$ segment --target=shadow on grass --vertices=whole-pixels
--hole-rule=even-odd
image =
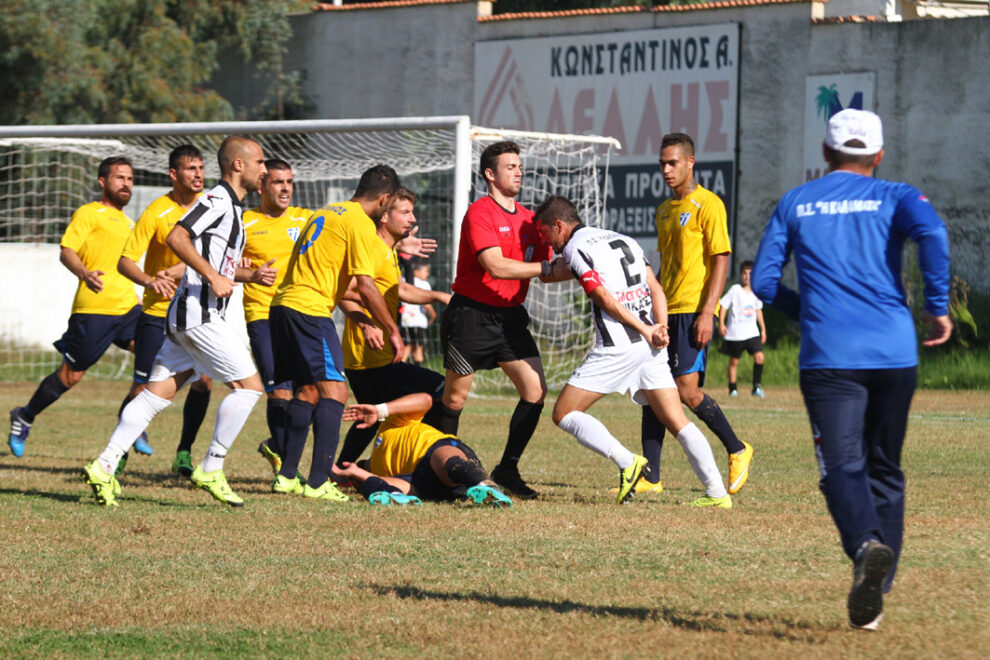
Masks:
[[[381,596],[393,595],[403,599],[471,602],[500,607],[549,611],[559,614],[582,613],[597,617],[616,617],[644,621],[662,621],[679,628],[700,632],[742,633],[767,636],[780,639],[817,643],[824,642],[824,633],[837,631],[839,627],[828,627],[771,615],[746,613],[687,611],[666,607],[630,607],[603,605],[593,605],[567,600],[546,600],[525,596],[503,596],[488,593],[443,591],[424,589],[409,585],[388,586],[367,583],[359,586],[368,589]]]

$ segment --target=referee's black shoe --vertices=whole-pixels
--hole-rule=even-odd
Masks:
[[[492,480],[519,498],[524,499],[533,499],[538,497],[539,493],[527,485],[523,480],[516,466],[507,468],[500,464],[490,474]]]

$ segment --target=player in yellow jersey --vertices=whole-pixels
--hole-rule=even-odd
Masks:
[[[11,411],[8,444],[15,457],[22,456],[28,434],[36,416],[82,379],[88,368],[95,364],[112,343],[132,351],[135,328],[141,309],[132,283],[117,272],[116,262],[134,223],[122,211],[130,200],[133,183],[133,171],[130,161],[123,157],[108,157],[98,165],[98,182],[102,192],[101,199],[83,206],[75,211],[61,241],[60,262],[79,279],[67,330],[54,344],[63,356],[62,364],[42,381],[28,403]]]
[[[391,197],[399,187],[399,177],[390,166],[377,165],[364,172],[350,201],[331,204],[315,213],[307,223],[295,244],[285,276],[272,302],[270,320],[276,382],[293,381],[295,395],[287,410],[286,446],[280,470],[273,484],[273,491],[299,493],[307,497],[335,501],[349,500],[329,479],[331,465],[339,439],[339,427],[347,394],[341,345],[330,315],[354,278],[364,306],[385,330],[394,356],[401,355],[403,344],[399,329],[374,281],[375,269],[373,255],[382,243],[376,233],[376,224],[387,208]],[[314,434],[314,450],[308,482],[303,487],[296,474],[311,422]]]
[[[268,262],[277,272],[275,283],[271,287],[248,283],[244,285],[244,314],[252,352],[267,395],[266,415],[270,438],[260,443],[258,450],[271,464],[277,475],[285,451],[284,442],[288,405],[292,397],[292,385],[290,381],[276,382],[269,321],[270,306],[275,293],[285,276],[286,269],[294,244],[312,214],[311,210],[291,205],[294,191],[294,181],[291,166],[284,160],[273,158],[266,161],[267,172],[261,187],[261,207],[244,212],[246,241],[243,257],[256,265]]]
[[[119,272],[145,289],[142,313],[138,322],[134,342],[135,361],[132,386],[124,405],[146,388],[155,358],[165,339],[166,312],[177,283],[185,272],[185,265],[166,243],[167,235],[185,213],[197,202],[204,186],[204,159],[199,149],[189,143],[174,148],[169,155],[169,176],[172,182],[172,190],[152,202],[139,218],[125,245],[117,265]],[[173,473],[188,477],[192,474],[191,447],[206,415],[210,399],[211,379],[205,374],[192,384],[184,404],[182,429],[172,468]],[[138,264],[143,255],[145,259],[143,270]],[[133,446],[141,452],[140,439]],[[118,467],[118,473],[126,462],[123,458]]]
[[[346,316],[344,334],[342,340],[345,372],[348,383],[358,403],[378,404],[411,393],[424,392],[439,400],[444,386],[444,376],[421,366],[396,360],[391,346],[384,343],[384,327],[375,322],[360,304],[346,298],[339,303]],[[377,233],[380,241],[374,252],[376,286],[382,294],[391,317],[397,320],[400,302],[426,304],[434,302],[449,303],[450,295],[444,292],[421,289],[401,280],[399,259],[394,246],[412,230],[416,223],[414,208],[416,197],[410,190],[400,187],[392,198],[388,210],[379,221]],[[376,425],[365,427],[355,424],[348,430],[337,463],[356,461],[374,436]]]
[[[474,451],[456,436],[444,433],[423,422],[423,416],[433,405],[433,398],[428,393],[414,393],[377,405],[359,404],[348,407],[343,416],[344,421],[354,421],[364,429],[381,422],[367,469],[348,461],[333,470],[338,477],[351,480],[372,505],[418,504],[420,498],[435,501],[463,500],[500,507],[512,505],[512,501],[491,480]]]
[[[718,306],[727,275],[731,248],[728,235],[726,210],[721,199],[698,184],[694,177],[695,151],[692,137],[682,133],[671,133],[662,138],[659,164],[666,183],[674,195],[658,207],[656,218],[661,266],[658,279],[667,297],[669,333],[668,359],[681,401],[714,432],[729,453],[730,474],[728,492],[734,495],[746,483],[753,452],[751,445],[739,440],[718,404],[702,390],[707,362],[707,353],[719,312]],[[642,415],[642,439],[644,454],[650,461],[650,475],[637,485],[638,492],[659,490],[659,470],[664,428],[649,407],[644,407]]]

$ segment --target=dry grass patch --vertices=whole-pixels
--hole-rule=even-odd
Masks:
[[[262,657],[313,655],[373,656],[670,657],[978,657],[989,644],[987,503],[978,495],[990,466],[984,444],[990,411],[978,393],[920,392],[915,400],[904,459],[909,482],[907,539],[900,572],[880,634],[855,633],[846,627],[844,601],[851,573],[820,495],[806,417],[797,390],[772,391],[768,399],[724,399],[724,406],[739,435],[756,444],[754,475],[730,511],[695,510],[683,505],[701,492],[675,439],[665,447],[662,495],[641,496],[621,508],[613,503],[615,468],[553,427],[546,414],[521,467],[544,497],[503,511],[441,505],[377,510],[357,501],[337,506],[270,494],[270,470],[254,449],[266,434],[260,405],[228,458],[229,481],[248,501],[243,510],[227,509],[168,472],[181,420],[181,406],[172,406],[149,429],[156,455],[130,457],[119,510],[100,509],[78,476],[81,466],[105,446],[124,385],[86,382],[38,418],[22,460],[0,452],[0,567],[5,581],[0,603],[0,654],[22,656],[200,657],[215,655]],[[499,457],[513,401],[508,399],[472,399],[462,422],[463,435],[489,466]],[[632,449],[638,445],[639,413],[626,400],[611,396],[592,410]],[[0,411],[22,403],[34,385],[0,385]],[[193,455],[203,452],[208,434],[204,429]],[[724,453],[716,443],[716,456],[725,470]]]

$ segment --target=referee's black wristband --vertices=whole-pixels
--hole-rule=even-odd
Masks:
[[[547,278],[551,276],[553,271],[553,265],[551,261],[547,260],[543,260],[541,263],[541,270],[542,268],[541,277]]]

